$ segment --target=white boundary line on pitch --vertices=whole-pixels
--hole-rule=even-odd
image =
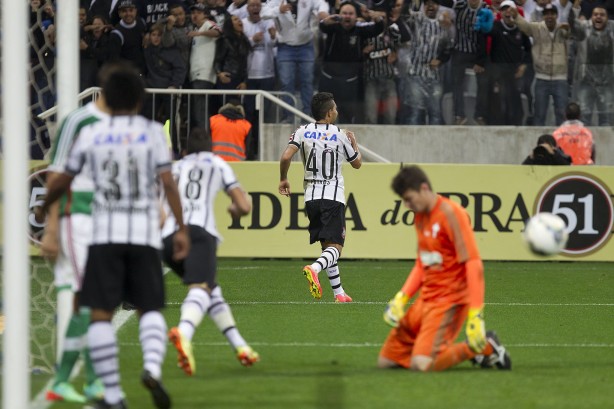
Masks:
[[[227,300],[228,304],[233,305],[327,305],[340,304],[332,301],[238,301],[230,302]],[[507,303],[492,302],[494,303],[485,303],[485,305],[506,306],[608,306],[606,307],[614,306],[614,303],[513,303],[515,302]],[[353,301],[348,305],[386,305],[387,301]],[[165,304],[174,306],[183,304],[181,302],[168,302]]]
[[[366,343],[328,343],[306,342],[250,342],[250,346],[270,347],[274,348],[279,347],[287,347],[292,348],[296,347],[339,348],[381,348],[383,341],[379,343],[364,342]],[[518,344],[505,344],[506,348],[614,348],[614,344],[600,343],[580,343],[574,344],[568,343],[560,344],[538,343],[520,343]],[[228,342],[193,342],[194,346],[224,347],[228,346]],[[119,344],[122,346],[140,346],[140,343],[128,342]]]

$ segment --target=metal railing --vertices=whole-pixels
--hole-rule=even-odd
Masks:
[[[148,95],[158,95],[187,96],[188,105],[187,110],[189,124],[191,112],[190,105],[192,96],[220,95],[224,97],[231,96],[236,96],[240,98],[247,96],[255,96],[255,109],[258,113],[258,123],[259,145],[258,160],[262,160],[263,154],[264,133],[265,113],[265,100],[270,101],[277,109],[277,123],[279,123],[279,109],[288,111],[292,116],[292,121],[297,128],[300,122],[315,122],[314,118],[307,115],[295,107],[282,100],[279,96],[287,97],[293,100],[296,106],[297,101],[294,95],[284,92],[274,92],[259,90],[206,90],[184,89],[169,89],[147,88],[146,91]],[[359,144],[360,150],[365,161],[390,163],[390,161],[377,153]],[[100,92],[100,88],[94,87],[85,90],[78,95],[79,101],[83,101],[89,98],[96,100]],[[57,114],[57,105],[38,115],[40,119],[47,120]],[[175,104],[175,98],[171,98],[170,112],[174,113],[176,109]],[[170,114],[170,124],[171,128],[175,128],[174,115]],[[181,137],[177,131],[175,141],[180,148]],[[152,118],[156,107],[154,98],[152,109]]]

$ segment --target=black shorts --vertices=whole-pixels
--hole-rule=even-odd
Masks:
[[[81,304],[90,308],[112,311],[124,301],[131,303],[144,312],[158,310],[164,307],[165,300],[163,274],[161,263],[157,249],[150,246],[123,244],[105,244],[103,245],[90,245],[88,252],[88,257],[81,295]]]
[[[217,239],[200,226],[188,225],[190,234],[191,244],[190,252],[186,258],[179,262],[173,260],[173,241],[174,233],[166,237],[163,241],[164,247],[162,253],[162,258],[167,265],[180,277],[186,285],[202,283],[206,283],[211,290],[217,286],[216,279],[216,272],[217,264],[216,259]]]
[[[345,204],[331,200],[321,199],[319,200],[313,200],[306,202],[306,212],[309,219],[309,223],[310,243],[315,243],[317,241],[326,241],[344,246],[345,236]]]

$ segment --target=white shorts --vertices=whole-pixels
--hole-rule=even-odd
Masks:
[[[61,217],[59,223],[59,228],[60,232],[59,236],[60,244],[59,252],[54,269],[55,281],[55,285],[58,290],[62,288],[69,288],[74,292],[80,291],[81,287],[87,259],[88,248],[92,239],[92,219],[90,215],[82,214],[73,214],[75,215]]]

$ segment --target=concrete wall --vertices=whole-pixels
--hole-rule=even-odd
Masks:
[[[394,162],[417,163],[462,163],[485,164],[520,164],[536,144],[537,139],[541,134],[553,132],[553,127],[528,127],[426,126],[352,125],[347,127],[355,133],[359,144]],[[294,129],[293,125],[267,124],[265,128],[263,159],[269,161],[278,161]],[[592,131],[597,151],[596,161],[598,165],[614,165],[614,127],[592,127]]]

